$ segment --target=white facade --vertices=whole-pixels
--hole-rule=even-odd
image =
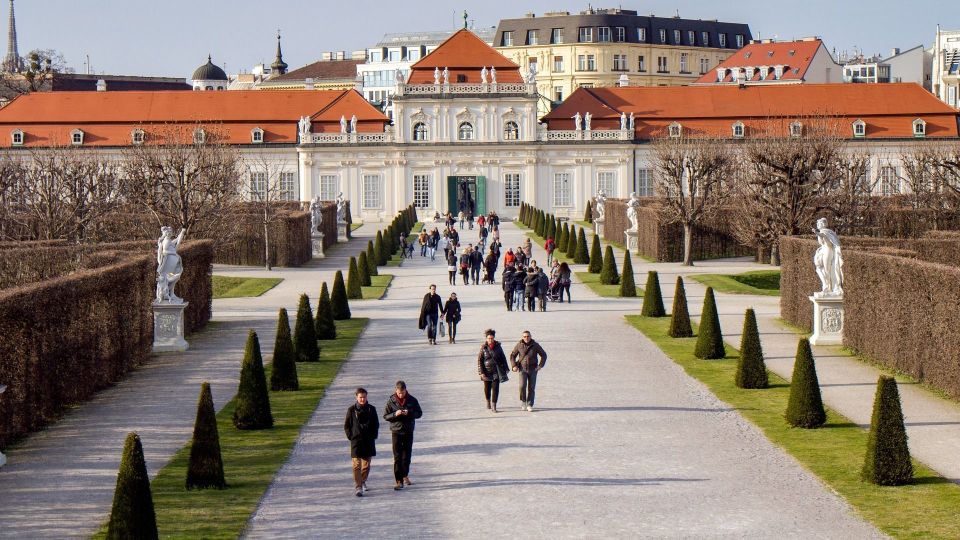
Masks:
[[[941,30],[938,24],[935,41],[933,45],[932,91],[941,101],[953,107],[960,107],[960,30],[952,31]]]

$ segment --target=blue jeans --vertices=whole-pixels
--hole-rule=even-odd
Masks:
[[[427,315],[427,334],[429,340],[435,340],[437,331],[438,319],[436,315]]]
[[[514,311],[518,306],[522,311],[524,308],[524,304],[523,306],[524,298],[524,289],[518,289],[514,291]]]

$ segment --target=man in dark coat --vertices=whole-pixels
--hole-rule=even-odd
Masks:
[[[510,354],[510,362],[512,366],[512,370],[520,373],[520,399],[522,403],[521,409],[533,412],[537,374],[545,365],[547,356],[544,350],[532,337],[529,331],[525,330],[522,334],[522,338]]]
[[[514,302],[515,270],[512,265],[505,266],[505,268],[501,278],[502,284],[502,288],[504,292],[504,299],[508,311],[512,311]]]
[[[477,245],[470,253],[470,266],[471,278],[475,285],[480,283],[481,270],[483,266],[483,256],[481,247]]]
[[[535,311],[536,307],[536,300],[538,293],[538,285],[539,279],[538,274],[535,269],[531,267],[524,278],[524,297],[526,300],[527,306],[527,310],[531,312]]]
[[[369,473],[372,457],[376,455],[376,447],[375,442],[378,436],[379,422],[376,408],[367,402],[367,391],[362,387],[355,390],[356,403],[347,410],[344,426],[345,435],[350,442],[352,463],[355,486],[355,495],[360,498],[367,489],[366,483]]]
[[[399,380],[395,386],[395,393],[391,395],[385,407],[384,419],[390,422],[394,460],[395,491],[403,489],[405,483],[408,487],[412,483],[409,479],[409,471],[412,454],[412,445],[416,419],[423,415],[418,400],[407,392],[405,381]]]
[[[436,346],[436,335],[439,316],[443,309],[443,305],[441,297],[436,292],[436,284],[430,284],[429,291],[423,298],[418,324],[419,330],[427,329],[428,339],[428,343]]]
[[[538,268],[538,285],[537,290],[540,312],[546,312],[546,303],[549,286],[549,278],[544,272],[543,268]]]

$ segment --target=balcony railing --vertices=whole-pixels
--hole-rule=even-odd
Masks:
[[[535,83],[451,83],[447,84],[398,84],[396,95],[400,96],[407,95],[433,95],[456,94],[478,95],[489,94],[516,94],[533,95],[537,92]]]
[[[632,140],[634,134],[632,130],[628,129],[622,130],[617,129],[613,130],[606,129],[600,130],[550,130],[540,129],[538,136],[539,140],[548,142],[557,141],[627,141]]]

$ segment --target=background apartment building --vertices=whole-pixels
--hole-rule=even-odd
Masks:
[[[572,16],[569,12],[549,12],[539,17],[530,12],[524,18],[500,20],[493,44],[503,55],[517,63],[525,74],[532,68],[537,72],[537,87],[541,97],[539,108],[541,114],[546,114],[554,103],[560,102],[578,87],[616,86],[622,82],[634,86],[673,86],[690,84],[753,39],[747,24],[638,15],[636,10],[592,8]]]
[[[933,50],[932,81],[932,91],[942,101],[953,107],[960,107],[960,30],[952,31],[942,30],[938,24]]]

